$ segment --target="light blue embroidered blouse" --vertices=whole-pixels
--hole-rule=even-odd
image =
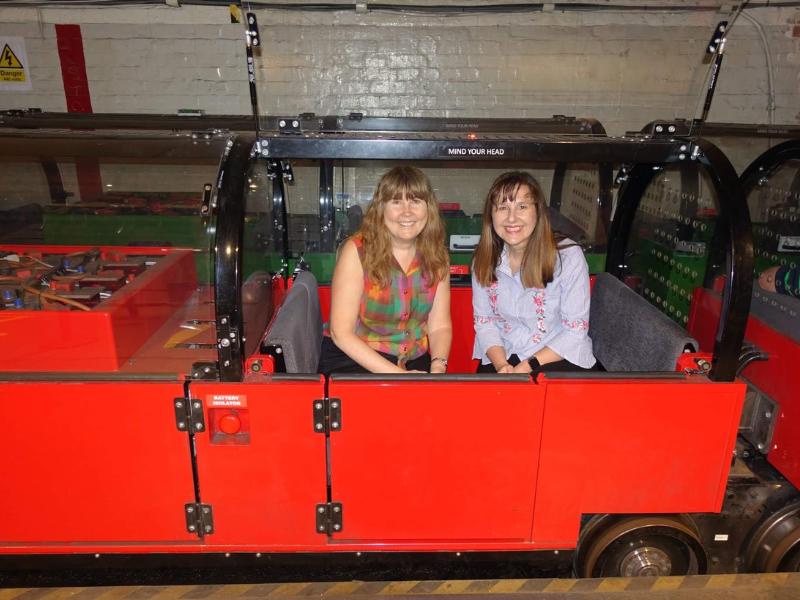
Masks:
[[[487,364],[491,362],[485,352],[492,346],[505,347],[507,357],[515,353],[522,361],[547,346],[566,360],[583,368],[590,368],[596,363],[588,333],[590,301],[588,266],[581,248],[568,239],[560,242],[559,258],[556,262],[553,279],[544,289],[523,287],[519,271],[512,275],[505,247],[496,271],[497,281],[485,288],[472,276],[472,293],[475,335],[473,357]]]

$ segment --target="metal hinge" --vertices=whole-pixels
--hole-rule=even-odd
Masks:
[[[331,502],[330,503],[320,504],[316,505],[316,529],[317,533],[325,533],[328,535],[341,532],[343,528],[343,509],[341,503]]]
[[[315,399],[312,404],[313,408],[314,431],[318,433],[323,433],[327,434],[333,431],[340,431],[342,414],[341,411],[341,400],[338,398]]]
[[[205,425],[202,401],[196,398],[190,399],[180,397],[173,400],[174,405],[176,422],[176,426],[178,430],[196,433],[205,431]]]
[[[195,533],[200,537],[214,533],[213,515],[212,506],[208,504],[188,503],[185,507],[186,528],[189,533]]]

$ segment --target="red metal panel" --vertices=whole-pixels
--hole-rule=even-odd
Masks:
[[[100,544],[130,551],[138,542],[190,542],[199,540],[186,532],[184,504],[195,501],[187,434],[176,429],[173,399],[182,395],[182,385],[175,383],[0,383],[0,422],[5,425],[0,441],[0,478],[3,488],[0,499],[0,553],[11,553],[46,547],[59,552],[86,552],[85,545],[95,547]]]
[[[324,396],[322,377],[317,381],[276,380],[245,384],[193,382],[190,386],[192,397],[202,399],[207,417],[208,431],[196,435],[197,455],[202,502],[213,505],[215,533],[205,539],[209,546],[232,545],[266,551],[323,548],[328,537],[315,531],[315,504],[326,502],[326,477],[325,434],[314,432],[312,402]],[[219,407],[226,405],[237,407],[231,410],[249,423],[249,442],[226,444],[224,439],[211,443],[215,424],[207,416],[215,398]],[[225,409],[212,415],[218,418],[224,416]]]
[[[743,371],[743,376],[748,379],[778,402],[780,408],[768,459],[795,487],[800,487],[800,395],[797,390],[795,370],[800,362],[800,344],[762,324],[759,320],[751,317],[746,332],[746,338],[768,353],[769,359],[763,362],[753,362]]]
[[[780,408],[768,460],[794,485],[800,487],[800,401],[793,372],[800,358],[800,345],[789,337],[771,328],[758,318],[751,314],[748,320],[745,332],[745,339],[767,353],[769,357],[767,361],[756,361],[747,366],[741,375],[777,402]],[[719,294],[704,290],[695,291],[693,302],[693,312],[689,322],[689,331],[707,346],[712,346],[714,332],[709,330],[708,322],[718,323],[721,303]]]
[[[701,351],[708,352],[714,352],[714,342],[719,322],[719,295],[703,288],[695,288],[692,298],[686,330],[699,342]]]
[[[457,540],[467,547],[482,542],[524,542],[529,539],[538,459],[544,391],[532,382],[335,381],[329,383],[329,395],[342,400],[342,430],[331,434],[332,501],[343,503],[344,525],[342,534],[333,536],[333,544],[360,542],[398,548],[408,544],[420,549],[427,543],[436,548]]]
[[[533,542],[576,543],[581,513],[652,513],[717,512],[721,507],[738,426],[745,389],[744,383],[712,383],[699,375],[676,381],[550,381],[547,385],[537,497],[533,531]]]
[[[115,371],[139,349],[182,305],[194,291],[196,282],[194,258],[190,250],[124,247],[104,247],[101,251],[130,255],[165,255],[157,263],[88,312],[81,311],[25,310],[0,311],[0,332],[3,336],[3,345],[0,349],[0,371],[45,371],[76,372]],[[90,250],[84,246],[1,246],[5,250],[28,252],[34,250],[63,253]]]

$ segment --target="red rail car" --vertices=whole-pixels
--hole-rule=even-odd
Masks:
[[[746,204],[729,163],[713,146],[699,139],[612,139],[590,135],[354,133],[286,135],[275,130],[260,137],[224,137],[213,193],[213,279],[206,279],[182,249],[83,245],[57,250],[37,244],[1,248],[7,269],[19,269],[29,255],[40,261],[36,292],[15,292],[17,299],[37,304],[0,311],[0,330],[28,348],[38,339],[48,354],[47,367],[15,358],[14,343],[3,345],[0,372],[0,416],[10,427],[0,446],[5,457],[0,474],[9,492],[1,498],[0,553],[5,555],[299,553],[536,551],[582,576],[697,573],[792,567],[797,548],[792,525],[770,535],[784,546],[765,563],[747,559],[761,510],[780,496],[796,502],[797,492],[789,483],[744,506],[753,489],[777,489],[757,473],[758,465],[733,460],[746,385],[736,377],[752,280],[752,241]],[[470,288],[454,286],[452,298],[455,332],[450,373],[438,376],[321,376],[313,373],[329,292],[309,271],[270,276],[271,266],[289,261],[289,206],[309,195],[303,181],[325,175],[324,161],[335,161],[355,206],[362,181],[397,161],[416,161],[434,170],[433,181],[488,181],[486,170],[514,166],[545,171],[555,162],[627,165],[627,179],[609,236],[608,273],[599,274],[593,285],[592,334],[597,357],[622,366],[607,372],[530,377],[472,375]],[[654,166],[675,164],[695,159],[710,175],[723,223],[719,240],[731,266],[722,286],[723,306],[713,347],[686,347],[687,332],[673,324],[654,334],[652,325],[665,316],[623,284],[630,226]],[[65,255],[82,256],[90,273],[103,272],[112,252],[160,258],[129,282],[85,311],[49,298],[54,277],[86,277],[64,266]],[[116,366],[91,358],[79,343],[82,317],[113,313],[127,294],[126,315],[141,318],[141,327],[121,339],[112,322],[105,360],[116,356]],[[636,355],[638,371],[624,367],[634,361],[624,341],[638,335],[675,351],[665,360]],[[109,147],[114,134],[67,134],[82,151]],[[123,161],[96,154],[102,175],[110,183]],[[340,222],[319,222],[320,235],[337,237],[348,207],[342,206]],[[195,163],[209,167],[214,141],[205,154],[191,145]],[[124,160],[146,171],[153,158],[135,153]],[[58,312],[58,324],[39,325],[47,312]],[[175,294],[146,294],[168,282]],[[169,261],[185,261],[182,269],[164,271]],[[154,148],[153,135],[135,134]],[[24,330],[10,324],[29,318]]]

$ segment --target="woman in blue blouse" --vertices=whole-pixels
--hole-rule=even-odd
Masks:
[[[540,371],[589,370],[596,364],[588,332],[590,299],[588,267],[581,248],[571,240],[555,236],[551,227],[544,195],[537,181],[529,173],[509,172],[501,175],[493,182],[484,206],[481,237],[474,257],[472,281],[475,340],[473,357],[482,360],[477,372],[520,373],[536,373]]]

